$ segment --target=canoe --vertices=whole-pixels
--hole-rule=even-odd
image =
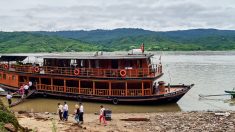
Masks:
[[[226,90],[225,89],[225,93],[227,93],[231,95],[232,95],[233,98],[235,98],[235,91],[233,90],[230,91]]]

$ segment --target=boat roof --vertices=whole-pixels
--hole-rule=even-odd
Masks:
[[[54,53],[42,54],[38,53],[34,54],[4,54],[0,55],[0,61],[22,61],[26,59],[28,57],[32,57],[46,59],[85,59],[106,59],[144,59],[152,57],[155,54],[148,53],[150,54],[126,54],[120,53],[116,54],[107,52],[102,53],[96,52],[98,53],[93,54],[95,53]]]
[[[152,54],[134,54],[120,55],[104,54],[106,55],[102,54],[104,55],[49,55],[41,56],[38,58],[49,59],[93,59],[97,60],[104,59],[144,59],[149,58],[154,55]]]

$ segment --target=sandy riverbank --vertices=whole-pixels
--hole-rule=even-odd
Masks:
[[[59,121],[57,115],[49,113],[50,114],[40,113],[32,113],[16,114],[20,124],[25,127],[32,129],[38,132],[48,132],[52,131],[53,123],[58,132],[71,132],[82,131],[86,132],[90,131],[103,132],[110,132],[115,131],[113,132],[123,131],[127,132],[158,131],[224,131],[229,132],[229,131],[233,132],[235,127],[235,112],[230,112],[229,111],[230,115],[216,115],[215,113],[222,114],[218,112],[167,112],[163,113],[124,113],[112,114],[112,121],[108,121],[108,126],[100,125],[98,119],[98,115],[92,114],[84,114],[85,122],[82,126],[77,125],[74,120],[72,115],[69,116],[69,120],[66,122]],[[126,119],[129,118],[145,118],[150,120],[148,121],[123,121],[120,119]]]

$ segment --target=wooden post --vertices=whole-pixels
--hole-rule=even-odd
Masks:
[[[109,81],[109,94],[111,97],[112,92],[111,94],[111,81]]]
[[[39,76],[39,87],[41,90],[42,85],[41,87],[41,78]],[[36,89],[38,90],[37,86]]]
[[[127,80],[125,83],[125,96],[127,96],[127,91],[128,93],[127,89],[128,85],[127,84]]]
[[[66,93],[66,79],[64,79],[64,93]]]
[[[81,91],[80,84],[80,80],[78,80],[78,91],[79,95]]]
[[[53,91],[53,78],[51,78],[51,89],[49,90]]]
[[[95,81],[93,81],[93,95],[95,95]]]
[[[142,80],[142,96],[144,96],[144,82]]]

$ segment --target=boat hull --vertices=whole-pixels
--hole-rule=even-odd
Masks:
[[[146,96],[102,96],[94,95],[76,94],[62,93],[56,92],[40,91],[40,90],[35,92],[35,96],[44,97],[49,97],[63,99],[70,99],[79,101],[83,102],[83,101],[111,103],[115,104],[142,105],[155,105],[171,103],[175,103],[183,97],[194,85],[193,84],[191,85],[173,85],[169,87],[176,88],[182,88],[179,90],[175,90],[177,91],[163,94],[152,95]],[[1,87],[5,89],[12,90],[16,90],[16,88],[3,85]]]

